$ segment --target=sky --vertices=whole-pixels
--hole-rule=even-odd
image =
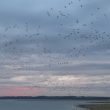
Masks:
[[[63,96],[67,95],[84,96],[110,96],[110,46],[110,13],[109,0],[47,0],[0,0],[0,96],[39,96],[43,95],[50,96]]]

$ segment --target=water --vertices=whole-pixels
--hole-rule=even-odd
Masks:
[[[63,100],[0,100],[0,110],[84,110],[77,107],[75,106],[78,105],[79,101],[77,102],[78,101],[73,101],[65,100],[67,101]]]

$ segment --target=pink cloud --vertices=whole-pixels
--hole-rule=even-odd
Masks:
[[[11,86],[7,86],[3,87],[4,86],[0,87],[0,96],[36,96],[43,95],[45,93],[46,89],[44,88],[30,87],[23,87]]]

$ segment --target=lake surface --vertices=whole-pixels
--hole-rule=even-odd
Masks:
[[[79,101],[65,100],[0,100],[0,110],[83,110],[85,109],[81,109],[75,106],[83,102]]]

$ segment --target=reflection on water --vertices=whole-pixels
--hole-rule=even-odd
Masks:
[[[59,100],[61,101],[55,100],[41,100],[43,101],[39,100],[0,100],[0,110],[85,110],[82,108],[77,107],[77,105],[82,103],[84,102],[78,101],[71,101],[67,100],[69,101]]]

